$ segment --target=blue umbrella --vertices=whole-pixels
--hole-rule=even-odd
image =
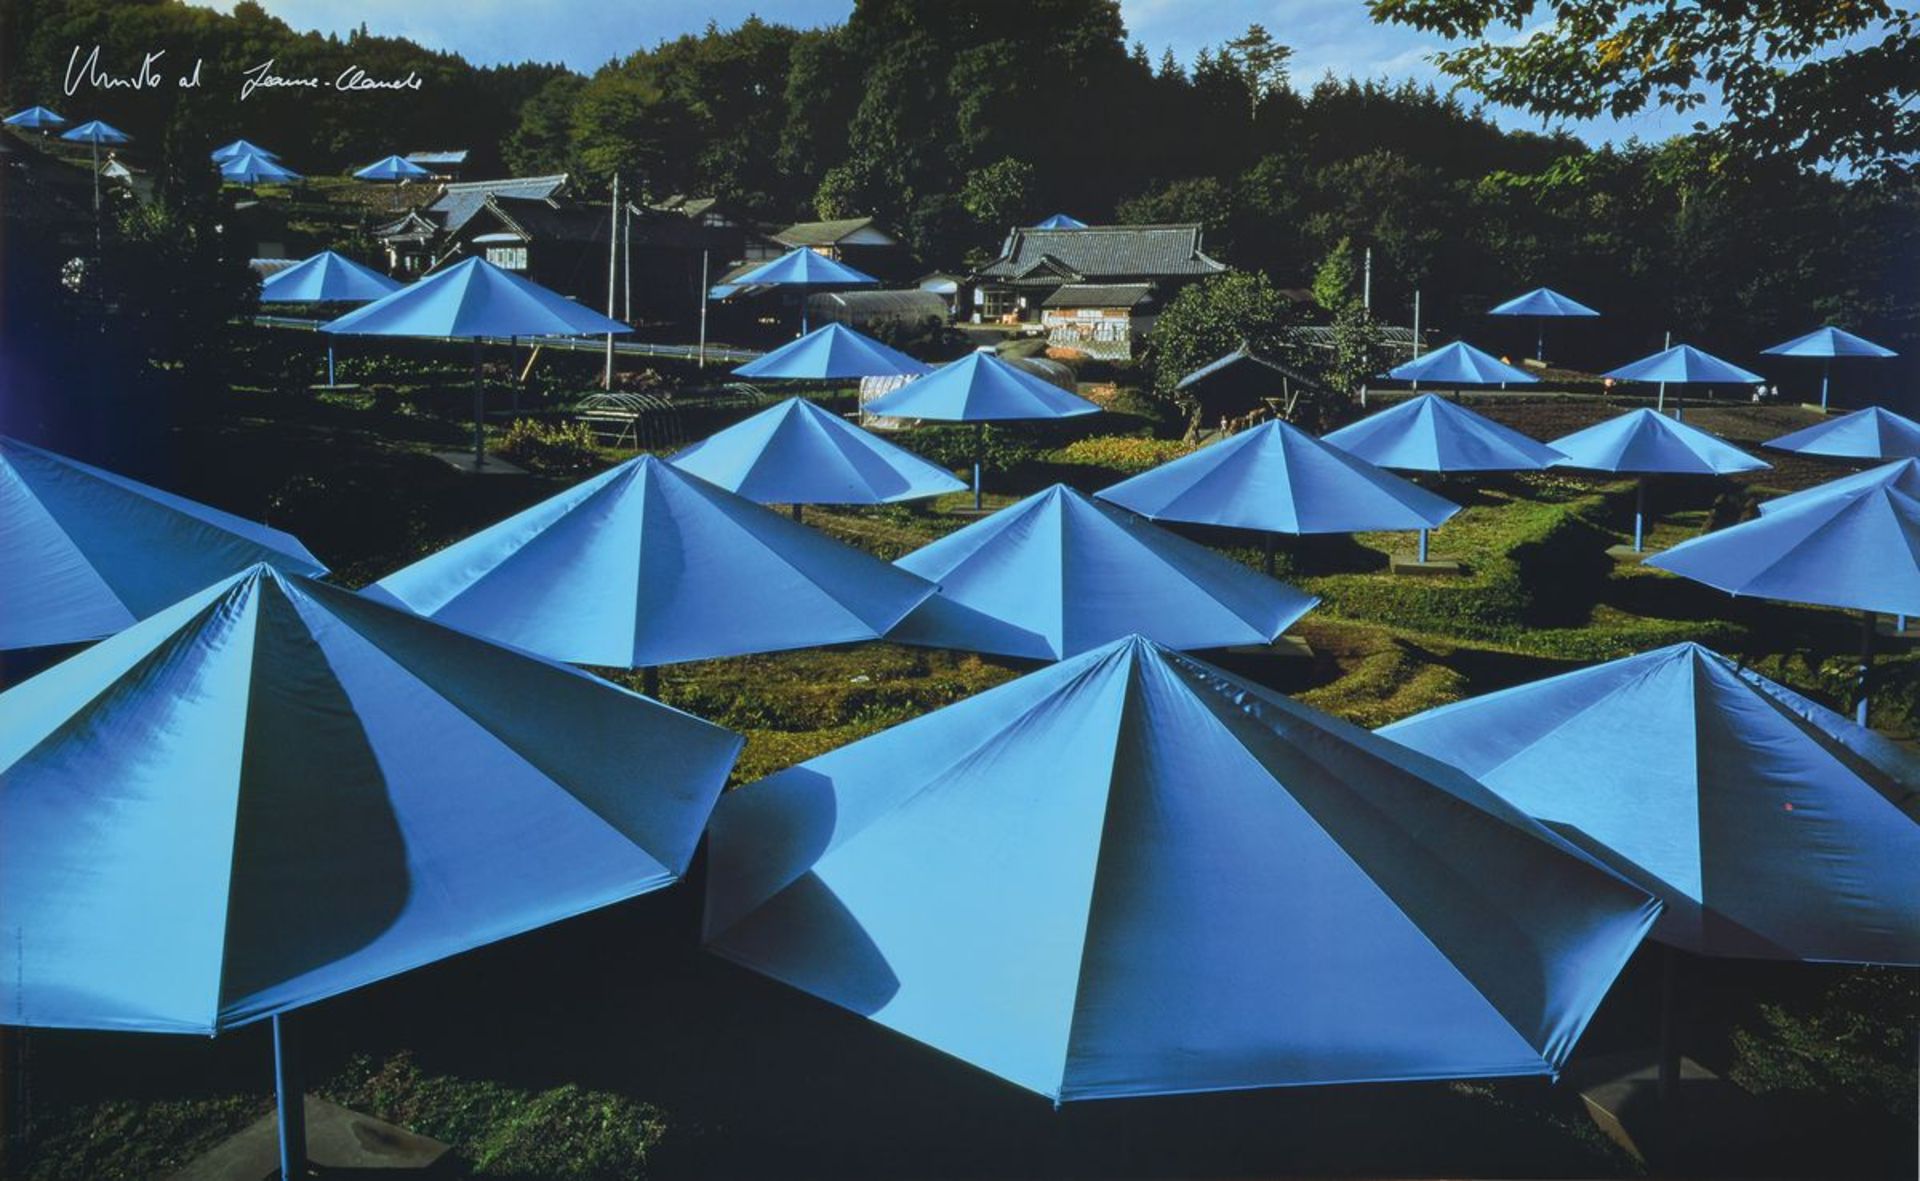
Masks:
[[[879,376],[921,376],[931,372],[931,367],[839,323],[831,323],[733,370],[737,376],[770,379],[823,380]]]
[[[1525,371],[1506,364],[1495,357],[1462,341],[1456,341],[1389,370],[1387,376],[1395,380],[1453,386],[1485,386],[1515,384],[1535,384],[1537,379]]]
[[[265,560],[298,574],[324,574],[327,568],[291,535],[48,451],[0,435],[0,604],[0,650],[78,643],[111,635],[217,580]]]
[[[200,592],[1,695],[0,784],[0,971],[7,983],[6,1021],[27,1026],[209,1034],[271,1017],[278,1063],[283,1176],[305,1176],[301,1090],[282,1043],[283,1013],[435,961],[668,885],[684,873],[742,741],[733,734],[582,673],[488,644],[335,588],[257,566]]]
[[[711,950],[1056,1101],[1296,1085],[1558,1073],[1601,998],[1659,910],[1644,892],[1583,857],[1460,772],[1194,659],[1131,636],[729,792],[711,824],[705,937]]]
[[[991,348],[983,348],[864,405],[864,411],[873,415],[939,421],[982,423],[994,421],[1053,419],[1098,413],[1101,407],[999,358]],[[979,462],[974,465],[975,510],[981,507],[983,490]]]
[[[879,638],[934,590],[919,578],[644,454],[552,497],[380,580],[365,592],[474,634],[553,658],[581,664],[649,669],[662,664]]]
[[[1503,316],[1531,316],[1537,320],[1536,360],[1544,360],[1544,327],[1546,318],[1590,318],[1600,316],[1597,311],[1549,288],[1540,287],[1497,305],[1488,314]]]
[[[1433,473],[1536,470],[1550,466],[1564,458],[1559,452],[1455,403],[1427,393],[1326,435],[1324,441],[1376,466]],[[1420,529],[1418,559],[1424,563],[1428,556],[1428,530]],[[1400,369],[1391,374],[1406,380]]]
[[[1864,613],[1857,717],[1865,725],[1868,700],[1865,683],[1871,661],[1874,614],[1920,615],[1920,498],[1902,487],[1894,472],[1884,478],[1817,495],[1805,494],[1752,520],[1687,541],[1648,560],[1648,564],[1733,594],[1858,610]]]
[[[93,179],[93,204],[96,234],[96,250],[99,245],[99,214],[101,205],[99,179],[99,147],[102,143],[111,144],[123,144],[131,142],[131,137],[102,121],[94,120],[72,128],[61,135],[62,140],[88,143],[90,147]]]
[[[91,143],[97,147],[100,144],[123,144],[131,141],[131,137],[115,128],[99,120],[93,120],[75,127],[62,134],[60,138],[67,141]]]
[[[390,155],[352,173],[355,178],[378,182],[396,182],[428,178],[433,175],[431,171],[397,155]]]
[[[1637,482],[1633,549],[1640,553],[1643,548],[1643,525],[1645,509],[1645,474],[1718,475],[1769,468],[1768,464],[1710,434],[1644,407],[1555,440],[1549,446],[1566,456],[1559,465],[1640,476]]]
[[[798,396],[785,401],[674,455],[670,462],[678,468],[756,502],[792,505],[796,521],[804,504],[874,504],[900,502],[965,490],[965,485],[943,469],[864,430]]]
[[[332,251],[324,251],[270,276],[261,283],[261,302],[308,303],[345,302],[369,302],[401,289],[403,284]],[[327,386],[335,385],[334,348],[330,341],[328,348]]]
[[[1835,357],[1887,358],[1898,356],[1896,352],[1836,327],[1826,326],[1802,336],[1761,350],[1766,355],[1805,357],[1819,357],[1823,360],[1820,406],[1822,411],[1827,410],[1831,362]]]
[[[1055,213],[1030,228],[1045,230],[1078,230],[1088,228],[1088,224],[1064,213]]]
[[[1317,599],[1210,550],[1059,484],[900,558],[895,564],[941,587],[887,636],[893,641],[1049,660],[1062,660],[1137,632],[1177,650],[1269,643],[1311,609]]]
[[[420,280],[320,327],[326,333],[472,339],[473,343],[474,380],[474,460],[476,467],[484,465],[484,401],[480,362],[480,340],[486,337],[594,335],[631,332],[630,328],[539,285],[478,258],[472,258]]]
[[[7,117],[4,121],[5,125],[42,130],[46,130],[64,125],[68,120],[45,106],[33,106]]]
[[[724,286],[729,289],[757,286],[788,286],[802,289],[801,308],[801,330],[804,335],[807,330],[804,289],[818,287],[837,287],[875,285],[880,281],[868,274],[806,247],[799,247],[730,281]]]
[[[1853,459],[1889,460],[1920,457],[1920,424],[1877,406],[1823,421],[1813,426],[1767,441],[1766,446],[1795,453]]]
[[[219,172],[224,181],[237,184],[284,183],[303,179],[302,175],[269,158],[251,153],[244,153],[229,159],[220,165]]]
[[[1663,942],[1704,955],[1870,963],[1920,964],[1920,826],[1912,812],[1920,759],[1862,727],[1696,644],[1684,643],[1444,706],[1381,729],[1382,736],[1451,763],[1662,899],[1666,907],[1652,934]]]
[[[1761,384],[1764,379],[1757,374],[1687,345],[1677,345],[1613,370],[1603,375],[1616,380],[1659,383],[1660,390],[1657,408],[1663,409],[1666,384]]]
[[[233,141],[210,152],[210,158],[217,164],[223,164],[245,155],[254,155],[270,160],[279,160],[279,154],[242,138]]]
[[[1437,526],[1459,511],[1459,506],[1276,419],[1104,489],[1097,496],[1152,519],[1257,530],[1266,534],[1345,533],[1382,530],[1423,530]],[[1267,568],[1272,569],[1270,537]]]
[[[1920,499],[1920,459],[1905,459],[1823,483],[1807,489],[1761,502],[1757,510],[1763,515],[1836,495],[1849,495],[1887,484],[1908,497]]]

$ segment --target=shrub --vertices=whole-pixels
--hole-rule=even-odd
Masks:
[[[1852,969],[1812,1006],[1763,1005],[1760,1010],[1761,1027],[1735,1030],[1733,1080],[1758,1094],[1780,1090],[1812,1091],[1881,1110],[1911,1123],[1916,1116],[1913,1063],[1920,1048],[1920,986],[1911,972],[1885,968]]]
[[[576,422],[545,423],[531,419],[517,419],[510,425],[496,450],[504,458],[547,472],[571,472],[591,466],[597,458],[597,450],[593,434],[585,424]]]
[[[1094,436],[1069,443],[1050,454],[1054,463],[1105,469],[1123,476],[1134,475],[1191,452],[1192,445],[1179,440],[1136,437]]]

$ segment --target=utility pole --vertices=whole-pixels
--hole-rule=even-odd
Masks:
[[[1656,411],[1664,414],[1664,407],[1666,388],[1666,381],[1659,382]],[[1671,349],[1671,330],[1665,333],[1663,349]]]
[[[1421,355],[1422,345],[1420,330],[1421,312],[1421,292],[1417,289],[1413,293],[1412,358],[1416,359]]]
[[[606,314],[609,319],[614,318],[619,234],[619,178],[617,171],[613,178],[612,193],[610,205],[610,235]],[[613,377],[614,361],[614,336],[610,331],[606,337],[605,368],[603,378],[603,388],[610,391]]]
[[[632,320],[631,243],[631,223],[632,211],[629,203],[622,211],[623,304],[623,321],[631,326]]]
[[[1363,279],[1363,309],[1370,313],[1371,303],[1372,247],[1368,246],[1365,250],[1364,256]]]
[[[697,359],[697,368],[704,369],[707,332],[708,306],[710,302],[709,270],[710,249],[703,249],[700,291],[699,339]]]

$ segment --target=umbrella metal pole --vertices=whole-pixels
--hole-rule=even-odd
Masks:
[[[1662,1114],[1671,1121],[1677,1099],[1680,1077],[1680,1054],[1678,1046],[1676,1005],[1678,952],[1669,945],[1661,948],[1662,960],[1662,976],[1657,1075],[1657,1095]]]
[[[1418,534],[1418,560],[1422,565],[1428,561],[1429,543],[1429,530],[1422,528]]]
[[[1637,477],[1634,521],[1634,549],[1636,553],[1643,552],[1643,525],[1646,497],[1646,479],[1644,475]]]
[[[803,506],[798,503],[790,505],[792,519],[796,522],[801,522],[803,518]]]
[[[1869,711],[1868,681],[1874,653],[1874,637],[1876,614],[1872,611],[1864,611],[1863,618],[1860,659],[1858,670],[1858,696],[1855,711],[1855,721],[1862,727],[1867,726]]]
[[[983,507],[982,461],[986,440],[986,427],[983,422],[978,429],[978,444],[977,453],[973,474],[974,509],[979,512]]]
[[[335,384],[335,355],[334,346],[331,342],[328,348],[327,385],[332,388]]]
[[[1829,384],[1831,359],[1823,359],[1823,366],[1820,405],[1821,410],[1824,414],[1828,408]]]
[[[1537,322],[1536,357],[1538,361],[1544,361],[1544,318],[1540,318]]]
[[[298,1059],[285,1028],[284,1014],[275,1014],[271,1019],[274,1058],[280,1175],[283,1181],[304,1178],[307,1172],[307,1145],[304,1112],[304,1085],[301,1080]]]
[[[660,690],[659,672],[658,667],[649,665],[640,669],[641,681],[641,691],[643,695],[657,700]]]
[[[474,463],[476,468],[484,467],[486,462],[484,447],[484,390],[482,372],[482,355],[480,338],[475,336],[472,346],[473,370],[473,445]]]

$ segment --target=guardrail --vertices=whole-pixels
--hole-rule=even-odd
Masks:
[[[605,353],[606,337],[518,337],[481,337],[482,343],[495,346],[532,347],[553,350]],[[614,347],[615,355],[663,357],[696,361],[703,353],[701,346],[623,340],[615,339]],[[268,315],[255,315],[250,322],[260,327],[315,331],[326,321],[306,318]],[[704,348],[705,359],[710,362],[743,363],[764,355],[758,351],[709,345]],[[448,343],[465,343],[468,338],[460,338]]]

